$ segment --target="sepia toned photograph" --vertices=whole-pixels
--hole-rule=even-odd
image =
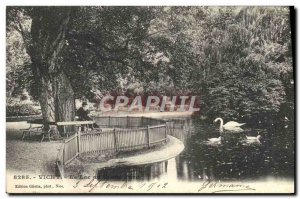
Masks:
[[[80,6],[6,6],[6,193],[14,194],[200,194],[295,194],[295,62],[295,7],[278,6]]]

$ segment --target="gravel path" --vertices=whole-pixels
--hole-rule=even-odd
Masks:
[[[6,168],[8,172],[20,173],[29,174],[55,174],[55,162],[58,151],[62,144],[61,142],[55,142],[57,141],[50,142],[46,142],[40,143],[40,137],[38,136],[34,139],[21,141],[22,133],[20,129],[30,127],[26,122],[7,122],[6,125]]]

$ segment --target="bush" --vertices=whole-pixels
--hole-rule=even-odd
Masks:
[[[6,106],[6,116],[25,116],[36,115],[40,114],[40,111],[36,110],[32,105],[26,104],[13,104],[15,105],[10,105]]]

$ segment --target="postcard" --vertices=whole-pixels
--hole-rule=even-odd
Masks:
[[[295,81],[294,77],[295,51],[295,7],[273,6],[264,7],[260,6],[157,6],[6,6],[6,190],[8,194],[77,193],[92,194],[285,194],[295,194]]]

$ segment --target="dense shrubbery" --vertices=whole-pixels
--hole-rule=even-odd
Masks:
[[[6,108],[6,115],[7,117],[12,116],[25,116],[36,115],[40,114],[40,111],[36,110],[32,105],[26,104],[14,104],[12,105],[7,105]]]
[[[165,43],[163,47],[170,53],[170,64],[174,67],[171,71],[176,87],[182,90],[188,90],[199,94],[202,105],[201,114],[207,116],[210,120],[216,117],[222,117],[226,120],[237,120],[245,122],[266,122],[272,118],[283,118],[288,115],[292,115],[294,95],[293,90],[293,79],[291,33],[288,8],[258,8],[252,7],[236,8],[228,7],[219,9],[209,8],[196,9],[190,8],[177,8],[178,14],[176,20],[172,20],[169,24],[176,23],[177,27],[187,31],[182,31],[173,44],[168,49]],[[194,19],[193,23],[179,23],[181,22],[190,21]],[[280,111],[284,107],[285,111]]]

